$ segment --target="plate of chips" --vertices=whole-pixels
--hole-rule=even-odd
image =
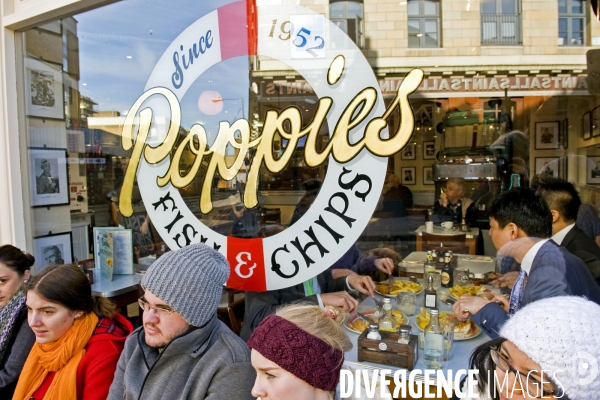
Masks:
[[[489,300],[493,299],[495,295],[499,293],[483,286],[460,285],[456,285],[448,289],[448,294],[453,298],[457,300],[463,295],[481,296]]]
[[[369,327],[369,322],[356,314],[351,314],[345,317],[343,322],[343,326],[352,332],[360,334]],[[399,311],[397,310],[392,310],[392,313],[397,323],[397,327],[408,324],[408,317]],[[378,321],[379,317],[376,313],[377,311],[374,309],[370,309],[372,310],[361,311],[361,313],[370,317],[376,322]]]
[[[473,323],[469,320],[463,321],[456,320],[454,331],[454,340],[458,341],[471,339],[480,335],[482,330],[477,324]],[[423,306],[421,307],[421,311],[415,318],[415,325],[422,331],[426,328],[430,321],[430,315]],[[451,318],[455,318],[455,313],[448,311],[440,311],[439,316],[440,324],[443,325]]]
[[[388,281],[381,282],[377,284],[375,292],[383,296],[388,297],[394,298],[398,293],[403,292],[411,292],[416,294],[420,294],[424,289],[423,285],[419,283],[406,280],[394,279],[393,281],[393,285],[390,285]]]

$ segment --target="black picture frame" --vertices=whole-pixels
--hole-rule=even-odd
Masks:
[[[600,136],[600,106],[598,107],[597,107],[592,110],[591,127],[592,133],[592,137],[596,137]]]
[[[73,258],[72,232],[66,232],[62,233],[50,233],[47,235],[34,237],[33,242],[36,271],[39,271],[45,267],[51,265],[69,264],[73,263],[74,257]],[[55,257],[52,264],[49,259],[51,257]]]
[[[412,143],[407,143],[401,151],[401,159],[404,160],[415,160],[416,158],[416,148],[415,144],[411,142]]]
[[[581,136],[583,140],[588,140],[592,138],[591,125],[591,112],[589,111],[582,115],[582,125]]]
[[[560,130],[560,134],[561,144],[564,150],[568,148],[568,144],[569,126],[568,118],[564,118],[562,122],[562,125]]]
[[[586,184],[600,184],[600,156],[588,156],[587,159]]]
[[[561,176],[560,173],[561,168],[560,167],[559,157],[554,156],[552,157],[536,157],[535,159],[534,170],[536,175],[542,174],[546,174],[558,178]]]
[[[434,179],[433,178],[433,169],[432,165],[427,167],[423,167],[423,185],[434,185],[435,183]]]
[[[28,151],[30,191],[30,203],[32,207],[45,207],[70,204],[68,172],[68,166],[67,149],[63,148],[48,148],[30,147]],[[47,172],[45,165],[50,169]]]
[[[435,159],[435,141],[424,141],[423,144],[423,158],[424,160],[431,159]]]
[[[415,185],[416,183],[416,167],[402,167],[401,170],[401,183],[404,185]]]
[[[555,149],[559,149],[560,135],[560,121],[546,121],[542,122],[535,122],[535,150]]]

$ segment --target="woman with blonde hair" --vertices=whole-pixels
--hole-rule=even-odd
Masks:
[[[339,321],[342,317],[333,309],[328,307],[324,310],[315,305],[292,304],[278,309],[276,313],[265,318],[252,334],[247,345],[252,349],[251,361],[258,374],[251,394],[262,399],[283,400],[299,399],[330,400],[334,398],[344,360],[344,353],[352,348],[351,342],[335,318]]]
[[[133,329],[131,323],[122,316],[116,313],[114,304],[105,298],[92,295],[90,282],[85,274],[74,265],[49,266],[30,280],[25,290],[27,298],[28,322],[35,335],[36,341],[27,359],[17,385],[13,399],[18,400],[77,400],[106,399],[126,337]]]
[[[27,323],[27,309],[25,303],[25,296],[22,285],[30,278],[30,270],[35,260],[33,256],[22,251],[18,248],[11,245],[1,245],[0,250],[0,400],[11,399],[24,363],[35,340],[35,336]]]

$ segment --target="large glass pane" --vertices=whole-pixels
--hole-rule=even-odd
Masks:
[[[571,20],[572,26],[572,30],[575,32],[582,32],[583,30],[584,20],[581,18],[572,18]]]
[[[564,32],[568,31],[568,19],[566,18],[559,18],[559,31]]]
[[[330,6],[330,18],[341,18],[346,17],[345,6],[346,2],[335,2],[337,3],[332,3]]]
[[[516,14],[517,12],[516,4],[516,0],[502,0],[501,5],[501,7],[502,13],[507,14]]]
[[[424,10],[424,15],[438,15],[438,1],[434,0],[423,0]]]
[[[418,0],[409,0],[407,6],[407,12],[409,16],[419,16],[420,14],[420,1]]]
[[[496,22],[484,22],[482,28],[482,39],[485,40],[489,40],[493,39],[497,37],[497,26]]]
[[[359,16],[362,17],[363,15],[363,5],[362,3],[354,2],[347,2],[348,12],[348,16],[351,17]]]
[[[584,7],[586,2],[583,0],[571,0],[572,11],[570,11],[574,14],[582,14],[584,11]]]
[[[408,22],[409,47],[420,47],[421,38],[420,35],[421,35],[420,28],[420,20],[418,19],[409,19]]]
[[[502,33],[501,31],[502,38],[516,38],[516,28],[515,23],[509,22],[503,22],[501,25]]]
[[[496,0],[482,0],[481,3],[481,10],[482,14],[496,14],[497,12],[496,4]]]
[[[567,0],[558,0],[558,10],[559,14],[566,14],[567,12]]]

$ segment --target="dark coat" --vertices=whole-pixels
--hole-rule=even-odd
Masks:
[[[274,313],[279,306],[301,300],[315,305],[319,305],[317,295],[305,296],[304,285],[299,284],[294,286],[283,289],[264,292],[260,293],[248,292],[245,293],[245,311],[243,324],[240,334],[241,338],[247,341],[253,331],[265,317]],[[322,293],[328,293],[346,290],[346,277],[332,279],[331,270],[326,270],[318,275],[317,279]]]
[[[583,260],[590,271],[595,280],[598,281],[600,277],[600,248],[592,238],[591,238],[576,225],[567,234],[560,245],[568,250],[574,255]]]
[[[588,299],[600,305],[600,288],[591,275],[588,269],[581,259],[577,258],[568,251],[550,240],[541,246],[534,258],[523,293],[521,307],[541,299],[560,296],[584,296]],[[496,303],[492,302],[487,304],[471,317],[472,321],[478,324],[492,339],[497,338],[501,328],[508,318],[508,314]]]

